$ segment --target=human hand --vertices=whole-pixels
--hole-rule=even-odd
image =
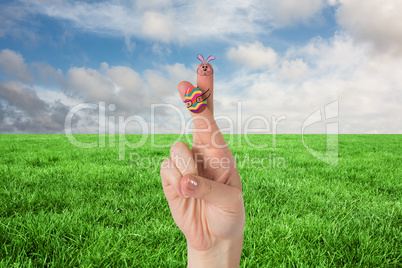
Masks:
[[[170,158],[164,160],[161,165],[161,174],[163,189],[175,222],[186,237],[188,249],[188,267],[235,267],[239,265],[243,241],[243,233],[245,222],[245,215],[240,176],[236,167],[235,160],[213,117],[213,68],[208,64],[208,71],[203,73],[202,69],[207,63],[202,62],[197,69],[197,87],[204,93],[211,93],[207,100],[207,108],[199,113],[190,112],[193,119],[193,145],[191,150],[184,142],[179,142],[173,145],[170,150]],[[183,81],[178,86],[180,96],[184,100],[185,91],[192,86],[189,82]]]

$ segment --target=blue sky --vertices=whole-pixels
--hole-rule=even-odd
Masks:
[[[106,111],[107,115],[124,116],[139,115],[158,133],[175,133],[180,126],[179,117],[173,109],[159,110],[155,115],[155,121],[151,119],[151,104],[174,104],[188,116],[177,94],[177,84],[182,80],[194,81],[198,53],[215,56],[215,102],[216,116],[227,116],[238,126],[238,104],[242,106],[242,129],[249,118],[257,115],[266,118],[267,122],[257,119],[250,123],[256,128],[268,128],[272,131],[273,117],[286,116],[278,125],[278,133],[301,133],[303,122],[314,112],[335,101],[339,108],[337,119],[340,133],[402,133],[401,121],[402,80],[398,71],[402,66],[402,28],[398,15],[402,10],[402,2],[395,0],[368,0],[363,7],[358,0],[258,1],[210,1],[196,2],[163,0],[101,1],[36,1],[0,2],[0,133],[65,133],[64,121],[70,109],[79,103],[112,104],[116,106],[115,111]],[[71,127],[74,133],[97,133],[99,120],[97,111],[86,109],[76,114]],[[325,122],[309,126],[309,133],[325,133]],[[134,122],[127,126],[127,132],[138,133],[139,125]],[[223,128],[231,125],[225,119],[218,124]]]

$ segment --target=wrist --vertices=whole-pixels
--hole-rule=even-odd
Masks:
[[[199,250],[193,249],[188,243],[188,268],[201,267],[206,267],[210,268],[219,267],[223,268],[228,267],[239,267],[241,254],[243,245],[243,235],[237,239],[231,240],[222,240],[212,247],[206,250]]]

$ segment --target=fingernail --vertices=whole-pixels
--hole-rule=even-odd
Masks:
[[[181,192],[184,198],[186,198],[186,199],[190,197],[184,193],[182,188],[181,191]]]
[[[190,190],[194,190],[196,189],[198,184],[197,180],[193,177],[192,176],[188,176],[187,183],[187,188]]]

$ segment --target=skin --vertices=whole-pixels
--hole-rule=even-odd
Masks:
[[[239,267],[243,241],[243,233],[245,222],[245,215],[240,176],[236,167],[235,160],[220,131],[213,117],[213,94],[208,98],[208,108],[198,114],[191,113],[194,122],[193,135],[193,145],[191,149],[184,142],[179,142],[173,145],[170,150],[170,158],[165,159],[161,165],[161,176],[163,188],[166,197],[174,220],[186,238],[188,251],[188,267]],[[197,87],[204,92],[209,88],[213,93],[213,71],[211,66],[210,75],[201,75],[199,69],[197,73]],[[178,85],[179,94],[183,100],[185,91],[191,84],[184,80]]]
[[[208,63],[202,62],[197,68],[197,87],[200,88],[203,93],[209,89],[210,89],[208,93],[207,94],[211,93],[211,95],[208,99],[208,102],[207,107],[213,115],[213,78],[214,72],[212,66]],[[179,93],[181,93],[180,88],[179,89]],[[182,93],[181,96],[183,96]]]

